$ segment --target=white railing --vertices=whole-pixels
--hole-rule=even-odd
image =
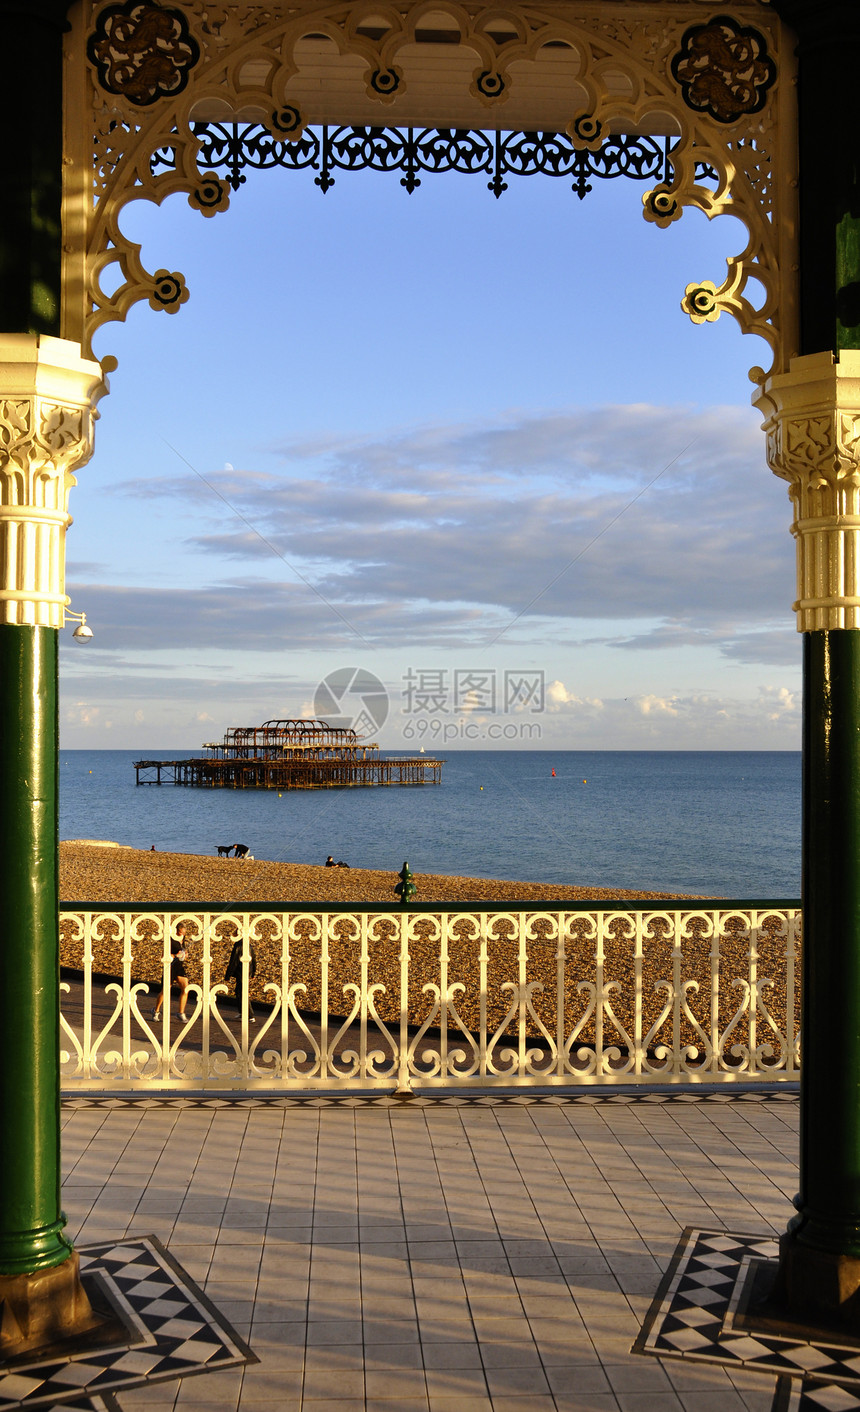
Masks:
[[[212,910],[203,904],[105,907],[63,903],[61,914],[63,1088],[71,1089],[227,1089],[284,1090],[462,1088],[793,1081],[799,1076],[798,984],[800,913],[797,903],[718,902],[676,909],[626,903],[607,907],[520,904],[484,910],[371,905],[324,911],[318,905]],[[156,1021],[151,1014],[156,994],[169,983],[171,938],[179,921],[187,923],[189,984],[185,1020],[177,1018],[177,990]],[[235,941],[242,940],[239,1000],[223,976]]]

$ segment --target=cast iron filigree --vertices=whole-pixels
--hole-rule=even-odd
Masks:
[[[189,73],[200,57],[199,46],[190,31],[186,16],[181,10],[160,6],[148,0],[128,0],[125,4],[109,6],[99,16],[96,28],[87,41],[87,55],[97,70],[99,84],[107,91],[124,97],[137,106],[148,106],[162,97],[180,92],[187,84]]]
[[[401,185],[411,194],[421,183],[420,173],[454,172],[489,176],[488,187],[497,198],[509,187],[505,176],[547,175],[572,178],[572,189],[581,200],[593,190],[593,180],[625,177],[643,181],[656,179],[667,187],[673,182],[672,145],[668,138],[610,135],[596,151],[577,148],[566,134],[546,132],[488,132],[460,129],[400,129],[384,127],[339,127],[305,128],[299,141],[284,141],[259,125],[203,123],[193,125],[199,143],[198,164],[202,171],[223,172],[234,191],[246,180],[245,171],[282,167],[293,170],[312,169],[322,193],[335,184],[334,172],[368,169],[380,172],[402,172]],[[175,167],[175,151],[168,146],[159,149],[152,158],[152,174]],[[695,165],[698,180],[713,178],[715,173],[706,163]]]
[[[681,88],[683,99],[693,111],[706,113],[721,123],[730,123],[745,115],[760,111],[765,104],[767,92],[776,80],[776,66],[768,55],[765,37],[754,28],[741,26],[729,16],[717,16],[707,24],[690,27],[683,36],[681,49],[672,60],[671,71]]]

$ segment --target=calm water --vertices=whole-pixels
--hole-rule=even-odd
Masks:
[[[174,758],[177,752],[61,751],[60,837],[108,839],[145,849],[212,854],[217,844],[245,842],[257,858],[321,864],[329,853],[355,867],[399,870],[405,857],[415,871],[635,889],[690,892],[732,898],[793,898],[799,895],[800,825],[800,754],[789,752],[451,752],[439,787],[400,787],[300,792],[203,790],[162,785],[135,787],[134,758]]]

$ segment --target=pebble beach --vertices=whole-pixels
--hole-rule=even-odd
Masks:
[[[352,903],[380,901],[395,902],[394,887],[398,879],[393,872],[211,857],[201,855],[142,851],[107,841],[78,841],[60,843],[60,895],[63,902],[140,903],[176,902],[243,903],[265,902],[291,904],[310,902]],[[664,900],[678,895],[649,891],[625,891],[576,885],[551,885],[528,882],[414,873],[418,902],[533,900]]]
[[[350,903],[394,902],[395,873],[143,851],[102,841],[61,843],[61,896],[65,911],[74,913],[76,904],[172,904],[191,918],[188,970],[192,984],[201,981],[196,917],[206,906],[281,911],[301,903],[348,907]],[[417,902],[460,905],[467,918],[473,904],[652,901],[657,905],[695,898],[644,890],[638,892],[416,873]],[[439,981],[439,954],[431,917],[417,919],[410,942],[409,1019],[420,1025],[429,1005],[424,986]],[[322,1003],[319,943],[313,936],[316,913],[297,923],[290,947],[292,980],[302,983],[302,1010],[319,1014]],[[565,1023],[570,1029],[582,1016],[586,1001],[577,983],[594,975],[595,942],[584,919],[571,922],[565,944],[568,960]],[[478,949],[465,920],[455,923],[449,949],[452,971],[465,985],[458,1009],[466,1025],[477,1025],[481,1001]],[[377,998],[380,1017],[394,1022],[399,1014],[400,948],[393,923],[382,922],[371,948],[372,977],[386,988]],[[528,977],[540,983],[533,997],[537,1012],[549,1029],[555,1028],[554,1001],[557,945],[539,918],[528,946]],[[483,998],[491,1024],[500,1022],[510,1003],[503,984],[517,976],[517,946],[506,923],[489,944],[488,994]],[[736,985],[749,975],[749,942],[733,924],[720,938],[720,1022],[728,1025],[741,997]],[[711,944],[704,926],[696,921],[684,943],[684,977],[696,984],[686,999],[706,1028],[711,982]],[[329,938],[328,1005],[331,1014],[348,1013],[345,997],[361,977],[354,937],[338,931]],[[633,961],[631,944],[620,935],[605,938],[604,980],[617,983],[612,1006],[625,1029],[633,1024]],[[643,960],[643,1010],[646,1023],[654,1023],[663,1003],[664,981],[673,974],[672,945],[658,930],[646,944]],[[764,996],[779,1028],[785,1025],[785,945],[776,928],[766,923],[757,940],[761,971],[770,979]],[[163,976],[164,949],[152,923],[145,922],[134,944],[133,977],[157,989]],[[255,1002],[265,1003],[265,983],[281,976],[281,949],[268,921],[263,919],[257,942],[258,968],[250,989]],[[94,969],[106,976],[122,975],[122,940],[117,924],[109,924],[94,947]],[[212,973],[220,980],[234,937],[234,923],[219,921],[212,939]],[[61,964],[77,972],[82,964],[82,944],[69,920],[62,925]],[[685,1019],[684,1038],[694,1043],[697,1035]],[[733,1037],[741,1042],[748,1026],[741,1021]],[[592,1039],[593,1022],[588,1020],[580,1038]]]

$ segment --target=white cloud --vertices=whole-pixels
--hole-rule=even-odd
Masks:
[[[798,719],[800,714],[801,706],[796,692],[791,691],[785,687],[762,687],[760,693],[760,699],[762,703],[768,710],[768,718],[773,721],[780,721],[787,717]]]
[[[93,706],[85,702],[77,702],[64,710],[64,717],[66,721],[77,726],[91,728],[102,725],[101,714],[101,707]]]
[[[354,634],[373,642],[473,643],[529,631],[551,641],[561,620],[627,623],[613,644],[626,650],[694,645],[716,648],[735,661],[790,661],[793,546],[784,494],[765,466],[762,436],[752,415],[737,408],[696,409],[632,405],[511,417],[504,426],[434,426],[383,438],[323,439],[280,447],[286,472],[214,471],[208,477],[243,517],[231,520],[222,502],[191,478],[125,484],[123,491],[193,504],[195,525],[212,522],[188,542],[212,563],[215,581],[178,596],[173,628],[197,644],[222,633],[233,649],[304,645],[321,632],[329,644]],[[246,565],[245,578],[223,572],[231,562]],[[146,631],[137,622],[133,630],[138,645]],[[127,597],[123,611],[138,612]]]
[[[575,749],[796,749],[799,745],[800,704],[796,693],[782,685],[761,685],[751,697],[735,697],[707,692],[642,693],[625,698],[590,699],[581,697],[556,680],[546,687],[547,712],[537,718],[541,731],[541,745]]]
[[[634,704],[636,708],[643,716],[662,715],[677,717],[679,713],[676,697],[669,699],[650,695],[634,698]]]
[[[789,606],[795,585],[785,490],[768,472],[756,419],[742,409],[630,405],[507,417],[492,425],[440,425],[374,438],[329,437],[281,446],[283,473],[227,468],[206,475],[239,513],[234,517],[197,477],[127,482],[122,493],[155,499],[178,533],[193,525],[192,554],[179,554],[174,583],[109,585],[97,571],[70,586],[96,632],[86,660],[62,645],[63,685],[77,698],[105,701],[105,714],[155,738],[198,736],[239,720],[312,713],[316,663],[358,650],[389,683],[408,655],[413,664],[542,668],[549,683],[541,726],[543,740],[561,748],[795,748],[799,719],[793,697],[799,649]],[[461,704],[472,723],[485,725],[478,696]],[[510,714],[531,722],[528,703]],[[199,704],[218,701],[216,719]],[[756,697],[757,663],[765,684]]]
[[[574,711],[587,710],[593,712],[598,712],[604,710],[604,704],[601,699],[594,697],[582,697],[567,689],[563,682],[559,680],[553,680],[546,688],[547,709],[551,712],[557,712],[565,708]]]

